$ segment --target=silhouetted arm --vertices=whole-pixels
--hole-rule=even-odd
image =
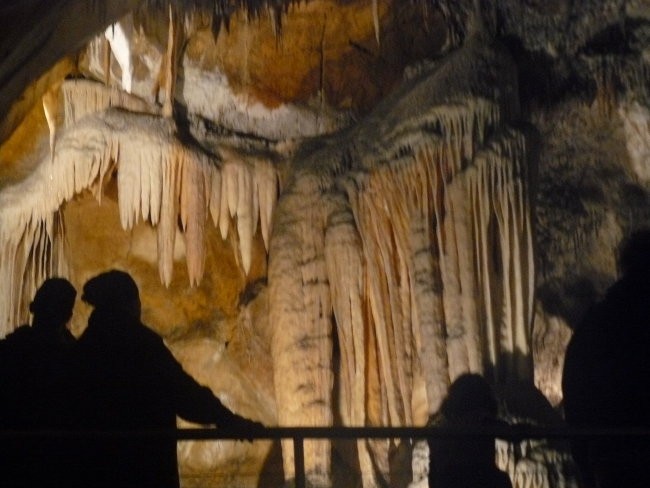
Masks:
[[[156,361],[164,373],[165,389],[169,392],[175,413],[182,418],[192,422],[204,424],[217,424],[233,415],[212,392],[209,388],[198,383],[192,376],[188,374],[160,340],[159,359]]]
[[[219,400],[208,387],[202,385],[184,370],[182,366],[165,346],[161,343],[165,357],[164,361],[167,380],[171,382],[174,407],[177,415],[186,420],[203,424],[216,424],[218,428],[248,431],[264,427],[260,423],[254,422],[234,413]]]
[[[222,404],[209,388],[201,385],[182,369],[181,365],[174,360],[177,366],[175,385],[176,391],[175,395],[178,415],[187,420],[199,423],[206,423],[215,424],[221,430],[235,431],[244,439],[252,440],[252,434],[260,429],[265,428],[262,424],[243,417],[234,413]]]
[[[221,426],[232,420],[236,415],[227,408],[222,403],[213,393],[209,388],[200,384],[186,372],[182,368],[180,364],[176,362],[176,370],[174,373],[174,398],[177,414],[184,419],[193,422],[205,424],[217,424],[217,426]]]

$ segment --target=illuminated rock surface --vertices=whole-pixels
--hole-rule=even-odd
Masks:
[[[616,277],[615,248],[632,229],[649,224],[650,138],[650,6],[647,1],[483,2],[482,15],[475,15],[471,1],[323,0],[286,3],[287,11],[268,9],[265,1],[249,1],[249,11],[228,8],[231,2],[195,2],[212,9],[168,8],[164,1],[31,1],[28,6],[0,7],[0,14],[16,21],[0,38],[0,105],[5,113],[0,130],[0,336],[28,320],[27,302],[45,276],[65,274],[77,285],[110,266],[131,271],[142,291],[144,321],[162,335],[184,366],[239,413],[271,425],[423,425],[442,399],[450,382],[465,371],[481,372],[496,386],[507,420],[552,424],[559,421],[560,379],[564,348],[580,316]],[[294,475],[291,445],[186,442],[178,445],[183,486],[277,486]],[[389,442],[361,441],[356,444],[306,442],[306,476],[312,486],[376,486],[406,478],[421,487],[425,462]],[[575,486],[575,474],[565,446],[541,442],[499,447],[498,463],[520,487]],[[82,331],[89,311],[80,302],[71,326],[76,335]],[[396,466],[394,450],[407,453]],[[514,396],[511,384],[527,384]]]

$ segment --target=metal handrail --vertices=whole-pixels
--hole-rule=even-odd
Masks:
[[[552,427],[523,424],[514,425],[480,426],[393,427],[273,427],[244,431],[232,429],[204,428],[158,429],[145,429],[112,431],[90,430],[0,430],[0,442],[25,438],[93,439],[112,438],[134,439],[143,438],[175,439],[177,441],[202,440],[271,440],[292,439],[294,448],[295,488],[305,488],[304,449],[304,440],[309,439],[385,439],[389,438],[412,439],[454,439],[490,437],[512,442],[520,442],[526,439],[551,439],[556,440],[605,438],[610,439],[650,438],[650,429],[629,427],[575,428],[563,426]]]

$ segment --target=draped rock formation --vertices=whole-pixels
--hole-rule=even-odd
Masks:
[[[252,239],[258,227],[269,250],[270,319],[278,421],[282,425],[333,425],[336,411],[345,425],[418,425],[436,410],[450,382],[465,371],[483,372],[496,384],[531,377],[530,327],[534,273],[524,133],[508,124],[518,116],[516,72],[507,54],[479,29],[462,47],[439,63],[422,67],[359,125],[313,144],[306,142],[296,151],[275,217],[274,208],[280,185],[277,168],[265,155],[222,143],[209,153],[194,144],[155,105],[120,90],[80,79],[63,82],[64,131],[57,139],[50,157],[26,180],[33,192],[3,192],[3,235],[2,297],[6,297],[4,330],[25,320],[25,305],[38,283],[51,274],[66,274],[65,227],[57,212],[61,205],[88,189],[100,200],[105,183],[116,172],[121,226],[127,231],[142,219],[157,229],[159,275],[163,285],[171,283],[175,238],[184,238],[189,285],[198,285],[203,275],[205,227],[210,219],[226,240],[229,230],[236,229],[240,263],[245,273],[250,269]],[[389,476],[389,441],[359,441],[357,448],[364,486],[376,486]],[[330,447],[328,442],[306,443],[307,476],[314,486],[330,486]],[[293,450],[287,445],[283,451],[285,478],[293,477]],[[340,371],[334,369],[333,339],[340,354]],[[340,404],[333,405],[334,375]],[[46,188],[46,198],[37,195],[40,188]]]
[[[616,245],[634,229],[650,225],[650,55],[650,6],[646,0],[533,1],[503,0],[309,0],[31,0],[0,5],[0,18],[9,19],[0,40],[0,188],[0,338],[28,319],[27,305],[40,281],[55,274],[69,277],[78,288],[90,276],[113,266],[132,272],[142,291],[144,321],[162,335],[182,363],[238,412],[272,425],[422,425],[437,409],[451,381],[465,371],[482,373],[495,388],[504,420],[562,426],[560,379],[565,345],[584,312],[616,277]],[[398,486],[425,487],[428,453],[424,445],[395,440],[363,440],[356,443],[306,441],[306,475],[311,486]],[[291,444],[180,442],[179,457],[184,488],[205,486],[275,487],[295,477]],[[518,487],[577,487],[575,468],[562,441],[528,440],[518,443],[497,442],[497,462]],[[88,311],[79,303],[70,328],[81,333]]]
[[[422,425],[424,418],[415,405],[418,388],[425,388],[428,414],[436,412],[449,383],[464,371],[480,372],[496,383],[531,377],[530,331],[534,269],[524,134],[507,124],[516,116],[516,75],[508,56],[479,31],[458,51],[414,77],[356,127],[328,139],[316,148],[306,147],[294,161],[294,170],[278,203],[270,249],[269,280],[271,297],[270,310],[279,422],[286,425],[332,425],[333,411],[338,408],[344,425]],[[377,477],[388,479],[388,442],[358,442],[358,450],[364,487],[381,486]],[[329,486],[329,444],[315,441],[306,444],[307,476],[312,486]],[[340,405],[333,405],[333,338],[340,349]],[[290,444],[283,449],[285,476],[293,477],[293,456]]]
[[[239,244],[241,265],[246,273],[250,270],[252,238],[259,223],[264,242],[269,243],[271,218],[278,191],[278,177],[270,162],[260,157],[237,153],[224,147],[221,154],[209,155],[196,146],[184,144],[172,120],[147,113],[146,103],[127,94],[94,83],[70,81],[64,84],[66,132],[59,139],[51,161],[42,163],[21,187],[10,188],[2,194],[0,246],[3,250],[0,269],[3,291],[0,295],[7,300],[2,308],[4,333],[27,319],[26,307],[39,283],[52,274],[66,274],[63,224],[58,215],[59,207],[79,193],[90,189],[100,201],[103,186],[117,168],[120,219],[123,229],[128,230],[141,219],[156,227],[158,234],[158,267],[162,283],[169,286],[172,276],[174,246],[178,220],[185,243],[188,274],[191,286],[199,283],[203,275],[204,229],[209,216],[225,240],[232,224],[236,227]],[[140,136],[136,139],[131,136],[134,132]]]

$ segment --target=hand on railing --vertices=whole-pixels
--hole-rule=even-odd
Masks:
[[[220,430],[230,433],[237,434],[240,439],[250,442],[266,428],[262,423],[255,421],[236,415],[235,414],[228,422],[221,425]]]

